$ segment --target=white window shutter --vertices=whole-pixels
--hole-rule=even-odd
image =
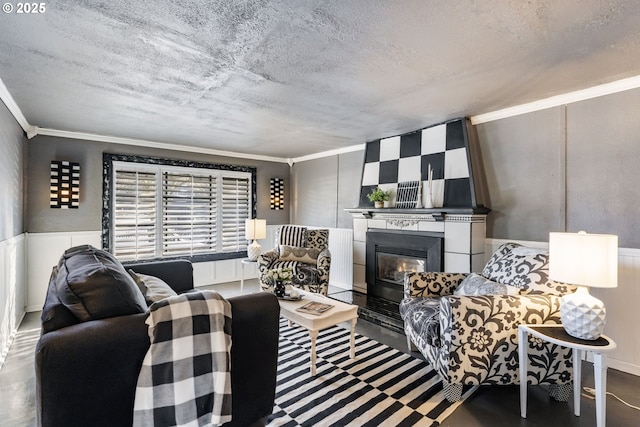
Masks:
[[[165,172],[163,176],[162,214],[163,256],[169,257],[186,255],[191,256],[216,252],[217,228],[217,177],[210,175],[195,175]]]
[[[143,165],[125,162],[114,162],[112,207],[114,211],[112,227],[112,246],[114,255],[124,261],[168,257],[191,257],[200,255],[241,252],[247,249],[244,226],[246,219],[252,216],[252,175],[248,172],[230,171],[214,169],[157,165]]]
[[[247,242],[245,236],[245,220],[251,217],[251,190],[249,177],[240,177],[224,176],[222,179],[222,236],[221,243],[223,252],[233,252],[246,250],[247,246]]]
[[[154,258],[156,254],[157,225],[156,216],[156,200],[157,196],[156,173],[150,172],[116,170],[115,177],[113,211],[113,253],[122,261]]]

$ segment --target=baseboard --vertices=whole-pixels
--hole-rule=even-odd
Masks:
[[[608,357],[607,360],[607,364],[608,368],[614,369],[623,372],[636,376],[640,376],[640,366],[627,362],[618,360]],[[587,361],[593,363],[593,358],[590,353],[587,356]]]
[[[25,314],[24,306],[26,305],[26,289],[23,285],[26,281],[26,235],[23,233],[0,242],[0,296],[0,342],[0,367],[3,365],[21,322]]]
[[[27,313],[23,312],[20,317],[17,323],[18,326],[12,331],[9,337],[6,347],[1,350],[0,355],[0,370],[1,370],[5,362],[12,344],[15,340],[19,326],[23,321],[26,314]]]
[[[330,280],[329,286],[333,288],[338,288],[342,290],[352,290],[352,286],[349,284],[345,283],[341,283],[331,282]]]

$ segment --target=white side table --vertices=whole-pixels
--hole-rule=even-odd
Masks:
[[[240,280],[241,288],[240,293],[243,294],[243,290],[245,275],[245,265],[256,264],[258,260],[250,260],[249,258],[245,258],[241,260],[241,282]]]
[[[521,417],[526,419],[527,405],[527,365],[528,361],[527,352],[528,347],[527,343],[529,334],[548,342],[573,349],[574,383],[574,414],[580,417],[581,375],[581,364],[583,352],[589,352],[593,353],[596,408],[596,426],[604,427],[606,420],[606,380],[607,372],[606,353],[616,348],[615,342],[604,334],[596,340],[585,340],[573,337],[567,333],[562,325],[519,325],[518,329],[519,337],[520,396],[521,412]]]

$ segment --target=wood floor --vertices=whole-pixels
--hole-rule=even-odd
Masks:
[[[529,386],[528,419],[521,419],[519,415],[519,386],[482,386],[449,417],[443,422],[442,426],[461,427],[489,426],[494,427],[530,427],[534,426],[555,427],[595,427],[595,402],[583,394],[581,401],[582,412],[580,417],[573,416],[573,402],[563,403],[550,399],[544,387]],[[39,336],[40,322],[40,313],[28,313],[21,324],[18,333],[0,373],[0,426],[15,427],[35,427],[35,392],[34,349]],[[635,406],[640,406],[640,377],[609,369],[607,390]],[[640,412],[621,403],[612,396],[607,396],[607,425],[611,427],[640,427]],[[407,353],[405,336],[359,319],[356,332]],[[240,293],[238,281],[227,284],[209,286],[228,298]],[[592,364],[584,362],[582,378],[583,386],[593,387]],[[258,289],[256,280],[247,280],[245,286],[244,293],[254,292]]]

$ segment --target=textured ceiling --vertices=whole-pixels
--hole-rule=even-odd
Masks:
[[[175,0],[171,1],[73,1],[47,0],[45,13],[37,15],[0,14],[0,77],[29,123],[41,127],[163,142],[219,150],[291,158],[358,144],[373,139],[402,133],[461,116],[472,116],[640,74],[640,1],[426,0],[406,1],[370,0],[304,1],[300,0],[248,1]]]

